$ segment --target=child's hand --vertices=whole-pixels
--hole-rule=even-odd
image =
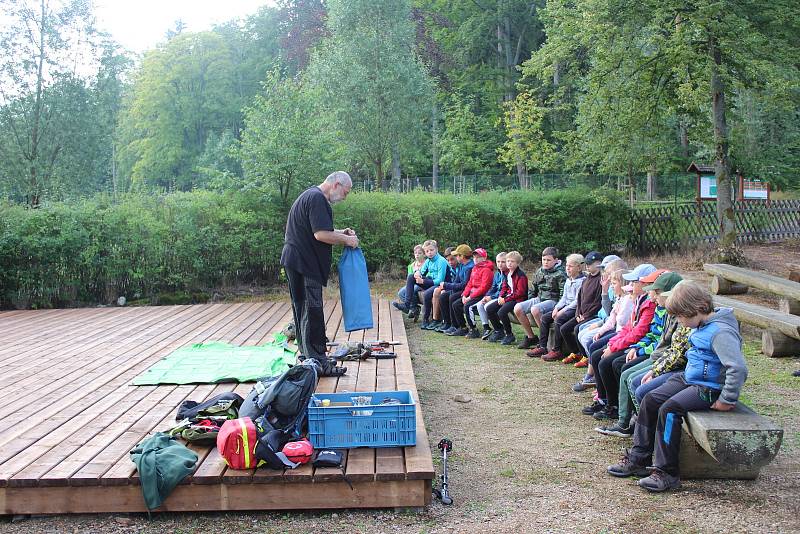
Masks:
[[[497,301],[500,306],[504,305],[505,303],[505,299],[503,297],[499,297]]]
[[[630,349],[626,356],[626,363],[631,361],[636,358],[637,354],[637,349],[633,348],[631,349]]]
[[[649,382],[649,381],[653,379],[653,375],[652,371],[648,371],[642,378],[641,380],[641,384],[645,384]]]
[[[439,286],[440,289],[444,289],[444,282],[441,282]]]
[[[490,296],[484,296],[482,300],[483,303],[488,302],[488,301],[492,299],[491,298]]]
[[[462,296],[461,300],[463,305],[467,305],[466,304],[469,299],[466,297]]]
[[[730,411],[735,408],[735,404],[730,404],[723,402],[718,399],[712,404],[710,408],[717,411]]]

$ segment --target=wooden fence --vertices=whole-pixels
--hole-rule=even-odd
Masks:
[[[651,207],[635,209],[631,216],[632,235],[628,242],[628,248],[641,254],[680,250],[713,243],[718,239],[719,229],[715,202],[696,203]],[[739,243],[774,241],[791,238],[800,238],[800,200],[783,200],[769,202],[759,201],[735,202],[736,220],[736,227]]]

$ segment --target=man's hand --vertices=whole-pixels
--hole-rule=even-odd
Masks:
[[[730,411],[735,408],[735,404],[730,404],[723,402],[718,399],[712,404],[710,408],[717,411]]]
[[[350,228],[346,228],[340,231],[342,232],[342,233],[349,236],[354,236],[356,235],[355,231]]]
[[[628,352],[626,356],[626,363],[631,361],[637,357],[637,348],[633,348],[628,351]]]
[[[346,238],[345,245],[346,246],[353,248],[357,248],[359,245],[359,239],[354,235],[356,234],[346,234]]]
[[[641,384],[645,384],[652,380],[654,377],[653,378],[653,373],[652,371],[648,371],[642,378],[641,380]]]

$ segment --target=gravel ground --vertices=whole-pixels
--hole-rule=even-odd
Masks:
[[[636,486],[635,479],[616,479],[605,475],[605,466],[616,461],[629,440],[595,434],[593,420],[579,414],[579,408],[590,401],[588,394],[574,394],[569,387],[580,375],[573,367],[527,359],[521,351],[479,341],[448,338],[407,325],[425,419],[432,447],[444,436],[454,440],[454,449],[450,464],[450,485],[455,504],[449,508],[435,502],[423,511],[344,511],[321,513],[216,513],[132,515],[88,515],[2,519],[0,531],[12,533],[73,532],[335,532],[340,533],[449,532],[469,533],[570,532],[800,532],[800,379],[785,378],[800,365],[797,358],[769,359],[756,353],[754,337],[747,340],[751,377],[744,393],[750,403],[785,426],[786,438],[778,456],[755,481],[686,480],[681,490],[664,495],[650,495]],[[785,247],[748,247],[746,255],[778,270],[786,261],[799,262],[800,245],[790,244]],[[697,271],[697,259],[684,256],[656,263]],[[455,395],[466,395],[471,402],[454,402]]]

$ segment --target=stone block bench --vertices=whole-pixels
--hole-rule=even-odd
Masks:
[[[680,457],[681,478],[754,479],[758,476],[760,469],[770,463],[778,453],[783,437],[784,429],[740,403],[731,412],[707,411],[689,412],[684,421]]]

